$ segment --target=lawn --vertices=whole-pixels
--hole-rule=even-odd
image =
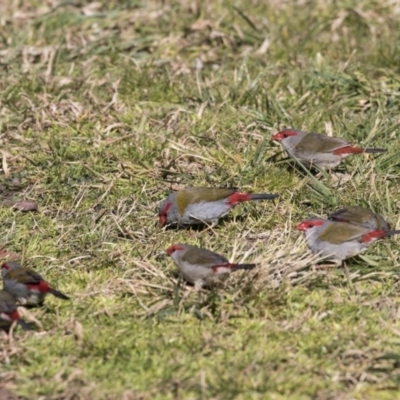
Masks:
[[[400,237],[392,237],[373,244],[365,255],[348,260],[349,276],[343,268],[316,269],[317,258],[308,251],[303,235],[294,227],[308,216],[325,216],[339,207],[352,204],[364,205],[384,215],[394,228],[400,229],[400,7],[397,1],[304,0],[124,1],[20,1],[0,2],[0,219],[0,243],[73,299],[65,301],[49,296],[43,308],[22,309],[25,319],[36,324],[35,331],[14,330],[9,336],[0,335],[0,385],[24,399],[56,400],[213,399],[368,399],[400,399],[400,299],[399,295]],[[174,189],[193,186],[234,186],[257,193],[280,193],[279,201],[240,205],[211,230],[161,230],[157,216],[160,201]],[[288,163],[280,146],[270,141],[272,134],[287,127],[332,134],[365,146],[388,148],[382,156],[365,154],[348,158],[333,174],[311,174]],[[172,244],[181,242],[206,247],[233,260],[259,263],[257,270],[234,273],[220,289],[196,292],[179,279],[176,266],[164,251]],[[32,200],[38,204],[38,212],[23,212],[12,208],[18,200]]]

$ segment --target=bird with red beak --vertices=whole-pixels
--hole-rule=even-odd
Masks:
[[[331,221],[320,218],[310,218],[297,225],[296,229],[305,232],[306,240],[309,248],[314,254],[318,254],[327,259],[339,264],[344,260],[362,253],[367,250],[368,246],[375,242],[376,240],[393,235],[400,234],[400,230],[391,231],[382,229],[371,229],[361,226],[344,222]]]
[[[218,283],[229,274],[238,270],[250,270],[256,267],[256,264],[240,264],[230,263],[225,257],[206,249],[186,244],[177,244],[170,246],[167,250],[167,254],[172,258],[179,269],[184,280],[195,285],[195,289],[200,289],[205,286],[212,286]]]
[[[371,148],[364,148],[355,146],[351,143],[344,139],[316,133],[310,133],[293,129],[287,129],[277,133],[272,136],[272,140],[280,143],[286,151],[290,157],[301,162],[307,166],[316,166],[325,169],[332,169],[338,166],[344,158],[353,155],[365,153],[382,153],[387,151],[385,149]]]
[[[6,330],[7,332],[15,320],[23,329],[27,330],[31,329],[30,325],[21,319],[17,309],[16,301],[11,294],[4,290],[0,290],[0,329]]]
[[[1,271],[3,279],[3,283],[4,289],[10,293],[21,305],[42,305],[47,294],[51,294],[56,297],[66,300],[70,298],[52,287],[40,274],[29,268],[23,267],[16,261],[9,261],[3,263],[1,267]]]
[[[239,192],[237,188],[212,188],[192,187],[176,191],[170,194],[162,203],[159,210],[159,222],[161,226],[175,224],[182,225],[209,224],[216,225],[219,219],[228,213],[235,206],[244,202],[256,200],[272,200],[280,196],[275,194],[252,194]]]

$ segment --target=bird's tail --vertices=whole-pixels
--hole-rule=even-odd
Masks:
[[[233,272],[241,269],[246,270],[250,270],[256,267],[256,264],[218,264],[220,265],[216,265],[212,266],[212,270],[217,274],[221,274]]]
[[[23,330],[33,330],[33,328],[32,324],[28,323],[21,319],[18,320],[18,325],[20,325]]]
[[[390,230],[385,232],[385,236],[390,236],[398,234],[400,234],[400,230]]]
[[[400,234],[400,230],[390,230],[386,231],[386,230],[381,229],[379,230],[373,230],[362,236],[361,241],[363,243],[368,243],[372,241],[373,240],[381,239],[385,237],[394,235],[399,234]]]
[[[64,294],[54,289],[50,288],[49,293],[50,293],[56,297],[61,298],[59,299],[69,300],[70,298]]]
[[[233,264],[235,265],[231,265],[231,271],[242,270],[251,270],[255,268],[256,266],[256,264]]]
[[[228,197],[229,203],[230,205],[234,206],[240,203],[245,201],[256,200],[271,200],[276,198],[280,196],[276,194],[252,194],[236,192],[234,193]]]
[[[387,149],[375,148],[365,148],[364,151],[366,153],[383,153],[387,151]]]
[[[250,200],[271,200],[279,197],[279,195],[277,194],[249,194],[250,198]]]

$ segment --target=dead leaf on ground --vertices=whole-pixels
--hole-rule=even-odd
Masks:
[[[0,260],[4,260],[13,261],[17,259],[18,259],[18,254],[13,252],[10,252],[6,250],[4,245],[2,246],[0,246]]]
[[[32,211],[38,211],[38,207],[36,203],[34,201],[30,200],[22,200],[16,202],[13,207],[14,209],[25,212]]]
[[[5,400],[18,400],[18,396],[6,389],[0,387],[0,399]]]

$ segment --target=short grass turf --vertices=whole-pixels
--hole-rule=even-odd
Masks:
[[[289,1],[135,1],[30,1],[1,2],[0,47],[1,243],[72,298],[71,302],[49,297],[44,307],[23,312],[27,320],[37,321],[36,332],[13,331],[9,337],[1,336],[0,386],[26,399],[399,399],[400,361],[399,237],[374,244],[363,257],[348,261],[349,275],[341,268],[318,269],[295,225],[310,215],[322,216],[342,205],[357,204],[373,208],[399,229],[400,121],[400,5],[393,1]],[[213,230],[161,230],[157,224],[157,205],[171,190],[191,185],[232,186],[255,192],[280,193],[280,200],[239,206]],[[364,155],[348,158],[334,175],[311,175],[288,164],[279,146],[270,142],[271,135],[284,127],[334,134],[365,146],[388,148],[383,156]],[[251,273],[235,273],[219,291],[196,292],[179,281],[176,268],[164,250],[176,241],[203,246],[237,260],[258,261],[261,267]],[[39,213],[24,213],[11,207],[21,198],[37,202]]]

